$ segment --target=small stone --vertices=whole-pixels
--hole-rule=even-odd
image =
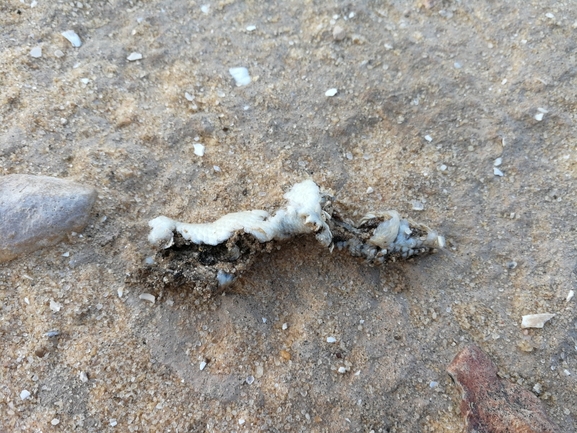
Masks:
[[[205,146],[199,143],[196,143],[193,145],[194,149],[194,154],[198,156],[203,156],[205,151]]]
[[[345,372],[347,371],[346,368],[344,366],[342,366],[338,368],[338,372],[341,374],[347,373]]]
[[[335,337],[327,337],[326,341],[328,342],[326,343],[335,343],[337,341]]]
[[[549,420],[541,402],[533,393],[521,386],[498,377],[496,366],[492,361],[478,346],[470,345],[461,350],[455,357],[447,369],[449,374],[460,389],[461,393],[461,414],[466,419],[467,433],[496,432],[525,433],[559,433],[559,428]]]
[[[82,231],[88,222],[90,210],[96,198],[96,190],[91,187],[78,184],[68,180],[44,176],[38,176],[18,174],[0,176],[0,263],[11,260],[23,253],[28,253],[47,246],[53,245],[63,240],[68,233]]]
[[[333,30],[332,35],[334,40],[337,41],[341,41],[345,39],[346,37],[346,32],[341,26],[337,25],[333,28]]]
[[[20,396],[21,400],[25,400],[28,399],[31,395],[31,393],[27,390],[25,389],[21,391]]]
[[[113,418],[114,419],[110,419],[109,422],[109,423],[111,427],[115,427],[117,424],[117,420]]]
[[[136,52],[132,52],[127,58],[127,60],[133,62],[131,61],[141,60],[143,57],[144,56],[140,53]]]
[[[207,364],[207,362],[206,361],[202,361],[199,366],[200,371],[204,370]]]
[[[545,313],[540,314],[536,314],[526,315],[522,316],[521,328],[543,328],[546,322],[547,322],[556,315],[555,314]]]
[[[493,170],[495,176],[503,177],[504,175],[504,174],[501,170],[496,167],[494,167]]]
[[[433,138],[429,135],[425,135],[424,137],[426,141],[431,142],[432,142]]]
[[[238,87],[247,85],[251,83],[251,78],[248,69],[245,67],[235,67],[229,69],[229,72],[235,81],[235,82]]]
[[[61,58],[65,55],[64,54],[61,50],[55,50],[54,52],[54,56],[57,58]]]
[[[50,302],[50,309],[54,312],[59,312],[63,305],[57,302],[52,300]]]
[[[252,385],[250,384],[254,383],[255,378],[252,376],[249,376],[246,378],[246,382],[248,385]]]
[[[51,420],[51,425],[55,426],[59,424],[60,422],[60,420],[56,418],[55,418]]]
[[[502,163],[502,158],[500,157],[498,158],[496,158],[494,162],[494,166],[497,167],[501,165]]]
[[[330,97],[334,96],[338,93],[338,89],[334,88],[330,88],[325,92],[325,96]]]
[[[39,46],[32,48],[32,50],[30,52],[30,56],[34,58],[38,58],[42,57],[42,48]]]
[[[250,25],[246,27],[246,31],[248,32],[252,32],[256,30],[256,26],[254,25]]]
[[[425,210],[424,209],[424,204],[421,202],[417,200],[412,200],[414,201],[411,201],[412,206],[412,210],[419,211]]]
[[[284,360],[288,361],[291,360],[291,355],[288,351],[284,350],[282,350],[280,351],[280,355]]]
[[[79,379],[84,383],[88,382],[88,376],[86,372],[82,371],[79,374]]]

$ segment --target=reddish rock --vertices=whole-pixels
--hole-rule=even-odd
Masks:
[[[492,361],[478,346],[470,345],[461,350],[452,361],[447,370],[462,392],[461,413],[466,418],[467,433],[560,433],[560,429],[549,420],[540,400],[529,391],[518,385],[497,377],[497,367]]]

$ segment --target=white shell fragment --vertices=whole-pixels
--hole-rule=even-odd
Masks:
[[[71,43],[73,47],[77,48],[81,46],[82,42],[80,38],[77,33],[72,30],[68,30],[61,33],[63,37],[64,37]]]
[[[136,52],[132,52],[127,58],[128,61],[132,61],[141,60],[143,57],[144,56],[140,53]]]
[[[198,156],[203,156],[205,151],[205,146],[199,143],[196,143],[193,145],[194,149],[194,154]]]
[[[229,69],[229,72],[234,79],[236,83],[237,86],[244,86],[250,84],[251,80],[251,78],[249,74],[248,69],[244,67],[234,67]]]
[[[152,295],[148,293],[144,293],[139,295],[139,299],[148,301],[154,304],[155,302],[155,296]]]
[[[42,48],[39,46],[32,48],[30,52],[30,56],[34,58],[38,58],[42,57]]]
[[[575,293],[574,290],[569,290],[568,294],[566,298],[566,302],[570,302],[573,298]]]
[[[338,93],[338,89],[336,88],[330,88],[325,92],[325,96],[330,97],[334,96]]]
[[[207,364],[207,362],[206,361],[202,361],[199,366],[200,371],[204,370]]]
[[[545,313],[540,314],[534,314],[522,316],[522,320],[521,327],[525,329],[526,328],[543,328],[545,323],[555,316],[555,314]]]

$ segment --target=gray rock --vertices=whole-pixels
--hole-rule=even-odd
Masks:
[[[64,239],[67,234],[73,231],[79,232],[85,227],[88,221],[90,210],[96,198],[96,190],[92,187],[81,185],[68,180],[44,176],[15,174],[0,177],[0,263],[11,260],[21,254],[31,252],[43,247],[53,245]]]

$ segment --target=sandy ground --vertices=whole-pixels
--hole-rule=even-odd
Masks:
[[[97,187],[99,196],[88,228],[70,241],[0,265],[0,431],[341,432],[464,432],[457,390],[444,370],[461,347],[473,341],[490,354],[503,376],[537,393],[563,433],[577,430],[577,323],[574,300],[565,301],[570,289],[576,289],[576,201],[577,151],[575,141],[577,10],[574,2],[534,1],[412,1],[217,1],[37,1],[34,7],[17,0],[0,1],[0,174],[23,173],[65,177]],[[329,253],[312,239],[297,239],[265,257],[227,294],[199,307],[187,292],[157,292],[155,305],[138,298],[148,288],[125,285],[126,276],[155,251],[146,242],[148,220],[162,214],[190,222],[211,220],[226,212],[252,208],[277,209],[291,184],[312,177],[357,216],[371,210],[395,209],[446,234],[447,251],[411,262],[372,267],[337,252]],[[521,315],[546,312],[557,314],[542,330],[521,330]],[[237,88],[228,68],[247,66],[253,82]],[[84,44],[75,49],[60,33],[72,28]],[[194,142],[206,146],[205,156],[194,155]],[[337,24],[346,33],[340,42],[332,37]],[[494,163],[500,157],[503,176],[494,175]],[[425,204],[423,212],[412,211],[413,199]],[[131,52],[142,53],[143,60],[127,61]],[[63,304],[59,312],[50,309],[50,300]],[[43,50],[40,59],[29,54],[36,46]],[[336,96],[324,96],[329,88],[338,88]],[[59,337],[46,337],[49,330],[60,330]],[[29,400],[19,398],[23,389],[31,393]]]

